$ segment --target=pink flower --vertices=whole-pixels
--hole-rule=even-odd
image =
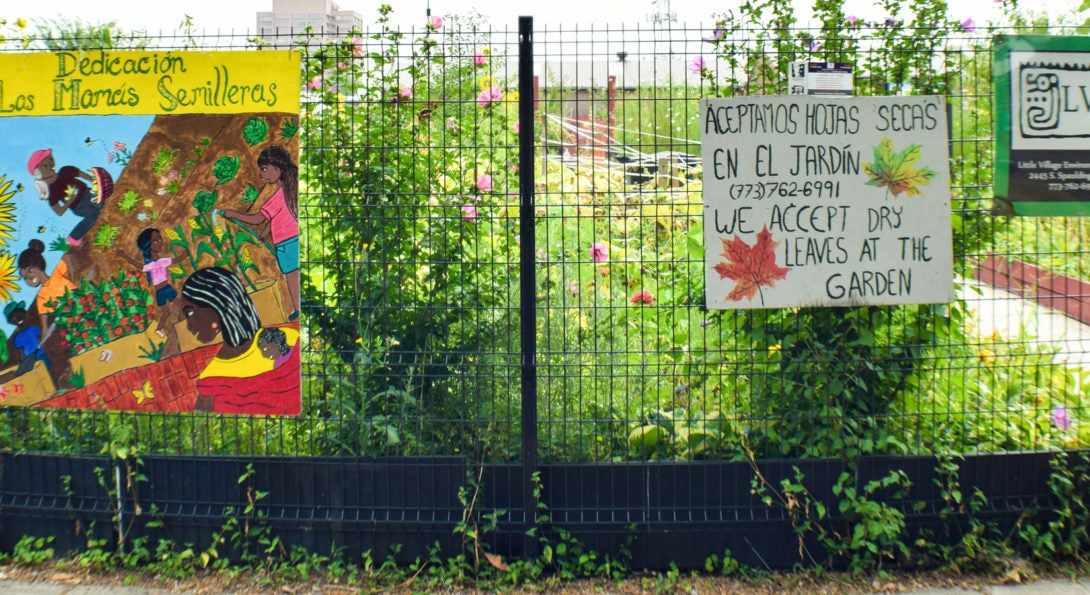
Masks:
[[[493,180],[491,174],[483,174],[478,177],[476,184],[479,191],[484,192],[490,192],[493,188]]]
[[[481,107],[487,107],[494,102],[502,100],[503,96],[503,91],[498,87],[494,86],[490,88],[483,90],[479,95],[477,99],[477,104]]]
[[[512,126],[515,133],[518,134],[520,133],[520,123],[519,121],[515,121]]]
[[[125,149],[126,147],[125,143],[118,141],[113,142],[113,147],[115,151],[121,151]]]
[[[477,207],[473,204],[466,204],[461,207],[463,221],[471,223],[475,221],[478,215]]]
[[[856,25],[860,18],[855,15],[847,15],[846,20],[848,24],[852,26]]]
[[[413,99],[413,93],[410,87],[404,86],[399,89],[399,94],[402,98],[409,99]]]
[[[435,30],[440,30],[443,25],[443,21],[441,17],[437,16],[433,16],[428,19],[428,27]]]
[[[358,38],[353,38],[352,41],[353,45],[352,52],[353,56],[357,57],[361,57],[363,54],[363,41]]]
[[[346,63],[342,61],[337,63],[337,67],[340,69],[344,69],[347,68],[347,64]]]
[[[1070,415],[1066,407],[1059,406],[1053,409],[1051,417],[1054,424],[1061,430],[1068,430],[1072,424]]]
[[[646,290],[642,290],[634,293],[631,298],[631,303],[637,305],[650,305],[654,303],[654,297],[652,293]]]
[[[960,25],[961,29],[966,32],[971,33],[975,31],[975,24],[972,18],[970,17],[961,22]]]
[[[578,295],[579,291],[579,287],[577,281],[569,281],[567,285],[567,289],[572,296]]]
[[[690,71],[694,74],[699,75],[706,67],[706,62],[703,56],[696,56],[690,65]]]
[[[487,56],[480,52],[476,52],[473,57],[473,61],[474,65],[479,67],[485,65],[487,61]]]
[[[609,258],[609,249],[604,243],[597,242],[592,245],[590,252],[590,257],[595,262],[606,262]]]
[[[702,38],[704,41],[713,43],[720,40],[724,38],[725,34],[725,30],[720,27],[717,27],[710,36]]]
[[[307,83],[307,87],[312,90],[316,90],[320,89],[321,85],[321,80],[320,76],[316,75]]]

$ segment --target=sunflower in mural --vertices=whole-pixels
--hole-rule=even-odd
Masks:
[[[18,278],[15,256],[6,249],[8,244],[13,238],[15,215],[15,206],[13,198],[20,187],[12,188],[13,183],[6,175],[0,174],[0,301],[7,301],[18,288],[17,282]]]

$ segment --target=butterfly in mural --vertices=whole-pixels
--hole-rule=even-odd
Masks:
[[[137,405],[142,405],[144,401],[154,399],[154,395],[152,385],[150,381],[145,381],[142,388],[132,391],[133,397],[135,398]]]

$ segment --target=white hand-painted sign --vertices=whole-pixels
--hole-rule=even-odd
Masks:
[[[942,97],[878,97],[832,98],[781,96],[703,99],[701,103],[706,253],[706,299],[708,308],[725,309],[950,302],[953,298],[952,248],[947,111]]]

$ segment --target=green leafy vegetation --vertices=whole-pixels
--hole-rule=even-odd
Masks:
[[[269,131],[268,124],[263,118],[252,118],[247,121],[243,128],[243,138],[248,145],[253,146],[262,142],[266,139]]]
[[[240,166],[240,158],[236,155],[229,156],[225,155],[218,158],[213,166],[212,174],[216,178],[217,184],[221,185],[233,180],[237,173]]]

